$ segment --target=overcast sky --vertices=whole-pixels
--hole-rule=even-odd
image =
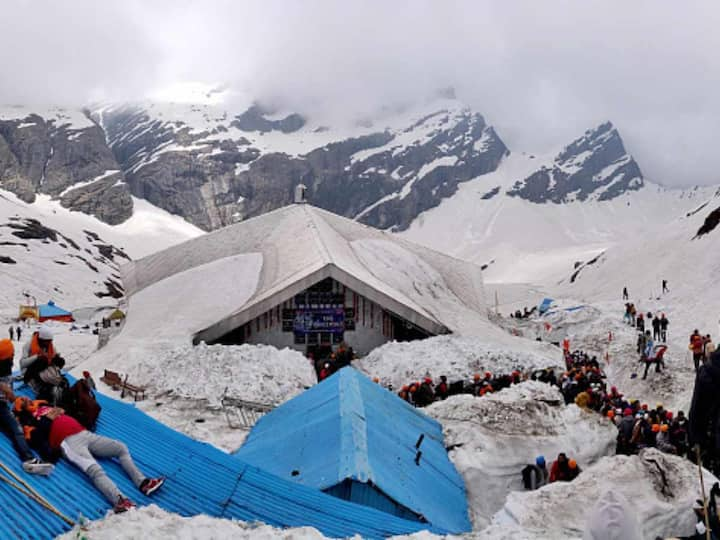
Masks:
[[[265,101],[271,101],[301,110],[350,115],[430,94],[439,87],[455,86],[458,97],[486,116],[512,150],[543,152],[569,142],[588,128],[608,119],[614,122],[648,178],[669,185],[720,183],[720,151],[716,150],[720,126],[720,2],[550,0],[472,1],[267,0],[257,1],[81,1],[3,0],[0,12],[0,102],[78,105],[97,99],[126,100],[140,98],[176,82],[193,81],[230,84]]]

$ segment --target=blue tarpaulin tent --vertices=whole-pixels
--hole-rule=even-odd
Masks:
[[[425,529],[441,532],[421,523],[398,518],[374,509],[344,501],[316,490],[275,476],[202,442],[196,441],[159,423],[131,405],[98,394],[98,400],[103,408],[98,425],[98,433],[124,441],[141,470],[150,475],[163,475],[167,477],[166,485],[150,498],[143,496],[124,474],[117,463],[101,459],[101,464],[123,492],[140,505],[154,503],[169,511],[188,516],[199,514],[267,523],[278,527],[311,526],[332,537],[347,537],[358,534],[363,537],[376,538],[416,532]],[[50,477],[39,477],[25,474],[8,437],[0,433],[0,460],[67,516],[75,520],[80,514],[90,519],[103,518],[110,506],[81,471],[62,459]],[[49,539],[70,529],[66,523],[4,482],[0,482],[0,507],[3,512],[0,521],[0,538]],[[15,390],[20,396],[28,390]]]
[[[538,307],[538,311],[541,315],[547,312],[550,308],[554,300],[550,298],[544,298]]]
[[[444,444],[441,425],[351,367],[347,367],[321,383],[282,405],[260,419],[236,455],[242,460],[297,484],[314,487],[341,498],[383,510],[390,514],[408,519],[425,520],[434,527],[450,533],[462,533],[470,530],[464,481],[449,460]]]
[[[72,322],[73,320],[72,313],[59,307],[51,300],[46,304],[38,306],[39,312],[39,322],[43,322],[47,320],[56,320],[64,322]]]

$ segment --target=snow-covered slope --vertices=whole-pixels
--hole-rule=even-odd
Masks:
[[[25,203],[9,192],[0,190],[0,286],[4,292],[0,300],[0,318],[7,319],[17,316],[18,305],[25,302],[23,293],[28,292],[41,304],[52,298],[59,305],[69,309],[101,305],[114,305],[124,293],[117,266],[133,257],[137,257],[202,233],[197,228],[140,200],[131,218],[122,225],[111,226],[81,212],[71,212],[42,194],[31,204]]]
[[[683,215],[700,205],[714,192],[714,188],[672,190],[647,182],[632,190],[622,191],[609,200],[601,200],[601,193],[582,200],[576,198],[557,203],[550,199],[539,202],[508,194],[521,179],[526,179],[523,185],[531,185],[536,171],[558,166],[555,158],[513,153],[504,159],[496,171],[485,174],[460,185],[456,194],[445,200],[438,206],[419,215],[404,235],[414,241],[487,266],[484,275],[486,282],[502,282],[553,283],[572,273],[574,263],[588,261],[617,243],[636,238],[644,238],[662,230],[678,215]],[[553,197],[553,190],[543,190],[543,197]],[[619,158],[624,164],[628,157]]]
[[[711,227],[713,213],[720,205],[720,193],[714,193],[706,199],[696,200],[692,210],[672,221],[655,234],[647,234],[629,239],[610,248],[592,264],[583,267],[572,282],[568,271],[563,282],[553,287],[557,293],[595,304],[617,314],[618,321],[622,316],[621,292],[624,286],[628,287],[631,299],[642,312],[665,313],[670,322],[668,337],[670,347],[666,356],[671,371],[665,377],[676,378],[674,396],[680,407],[686,408],[689,403],[694,374],[687,347],[689,334],[696,328],[718,340],[718,306],[720,302],[720,292],[716,285],[720,277],[720,229],[715,228],[699,237],[698,233],[707,222],[706,230]],[[669,292],[663,294],[661,289],[662,279],[668,280]]]

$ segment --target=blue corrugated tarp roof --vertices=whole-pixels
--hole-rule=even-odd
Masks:
[[[444,445],[441,425],[349,366],[261,418],[236,454],[241,459],[285,479],[320,489],[328,489],[347,479],[369,482],[396,502],[422,516],[433,526],[454,534],[471,530],[464,481],[449,459]],[[415,462],[416,444],[421,434],[425,436],[419,448],[423,452],[418,466]]]
[[[429,528],[426,524],[396,518],[385,513],[335,498],[320,491],[282,479],[238,459],[208,444],[196,441],[163,425],[130,405],[98,394],[98,400],[103,408],[98,425],[97,433],[124,441],[141,470],[146,474],[167,476],[166,484],[150,498],[143,496],[130,481],[115,461],[99,460],[102,466],[125,494],[140,505],[154,503],[167,510],[185,516],[202,514],[248,521],[260,521],[278,527],[312,526],[331,537],[346,537],[358,534],[364,537],[377,538],[398,534],[407,534]],[[84,474],[63,459],[49,478],[26,475],[8,437],[0,434],[0,459],[68,517],[76,520],[79,514],[91,519],[103,518],[110,506]],[[0,482],[0,507],[2,511],[0,522],[0,538],[51,539],[70,528],[61,519],[19,493],[4,482]],[[21,389],[19,395],[29,395]]]
[[[59,307],[52,300],[47,303],[39,306],[39,313],[40,317],[52,317],[65,316],[72,315],[72,313]]]

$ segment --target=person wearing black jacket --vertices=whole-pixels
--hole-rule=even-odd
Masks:
[[[688,432],[690,445],[693,447],[697,446],[714,462],[718,456],[720,448],[720,423],[718,422],[720,413],[720,375],[720,351],[716,351],[710,358],[708,362],[700,366],[696,377],[688,421]]]
[[[664,313],[661,315],[660,322],[660,339],[664,342],[668,341],[667,340],[667,331],[669,323],[669,322]]]
[[[658,340],[660,340],[661,334],[661,320],[657,317],[652,320],[653,335],[653,339],[657,341]]]

